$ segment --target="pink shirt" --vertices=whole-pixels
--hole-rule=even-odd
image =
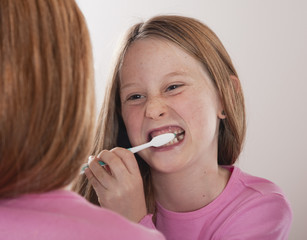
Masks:
[[[196,211],[181,213],[168,211],[159,204],[157,206],[157,215],[156,228],[162,232],[168,240],[204,240],[208,239],[247,240],[264,240],[287,239],[292,221],[292,214],[289,203],[279,188],[270,181],[243,173],[238,167],[228,167],[232,173],[227,185],[222,193],[212,202],[208,205]],[[150,214],[141,221],[141,224],[154,228]]]
[[[164,239],[161,233],[130,222],[117,214],[93,205],[75,193],[63,190],[58,190],[42,194],[33,194],[25,195],[15,199],[5,200],[0,200],[0,239],[11,240],[56,240],[87,239],[85,240],[106,239],[110,240],[117,239],[134,239],[160,240]]]

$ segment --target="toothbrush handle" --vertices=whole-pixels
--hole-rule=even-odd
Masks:
[[[145,149],[149,147],[151,147],[151,143],[150,142],[134,147],[127,149],[133,153],[135,153]],[[83,174],[85,169],[88,168],[88,163],[87,163],[82,166],[80,174]],[[98,163],[102,166],[106,165],[103,161],[99,160]]]
[[[85,170],[85,169],[89,167],[88,163],[84,163],[81,168],[80,174],[83,174]],[[103,162],[104,161],[99,160],[98,162],[100,166],[104,166],[107,164]]]
[[[133,153],[135,153],[145,149],[152,146],[151,145],[150,143],[147,143],[134,147],[127,149],[129,150]]]

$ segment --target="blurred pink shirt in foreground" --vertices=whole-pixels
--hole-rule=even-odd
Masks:
[[[41,194],[29,194],[14,199],[0,200],[0,239],[11,240],[68,240],[72,239],[77,240],[81,239],[92,240],[100,240],[104,239],[113,240],[131,240],[141,239],[144,240],[161,240],[166,239],[158,231],[146,228],[137,224],[130,222],[114,212],[101,208],[90,203],[80,196],[73,192],[62,190],[59,190]]]

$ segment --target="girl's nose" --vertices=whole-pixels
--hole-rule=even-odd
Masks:
[[[163,101],[161,99],[155,98],[156,99],[151,99],[147,101],[145,112],[145,117],[155,120],[159,119],[160,118],[165,115],[167,108],[167,107]]]

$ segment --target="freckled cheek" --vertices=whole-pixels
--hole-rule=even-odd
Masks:
[[[187,130],[191,132],[195,136],[195,134],[198,136],[204,134],[203,132],[204,130],[208,131],[208,128],[213,124],[211,120],[213,112],[212,111],[212,107],[208,106],[209,103],[208,103],[201,98],[197,98],[193,99],[188,100],[190,101],[185,101],[181,102],[181,105],[177,106],[177,112],[185,122],[186,123],[188,128]]]
[[[204,105],[197,99],[186,98],[189,100],[181,101],[179,105],[177,101],[175,104],[176,104],[176,107],[174,107],[179,115],[186,121],[192,120],[199,117],[199,114],[203,111]]]

